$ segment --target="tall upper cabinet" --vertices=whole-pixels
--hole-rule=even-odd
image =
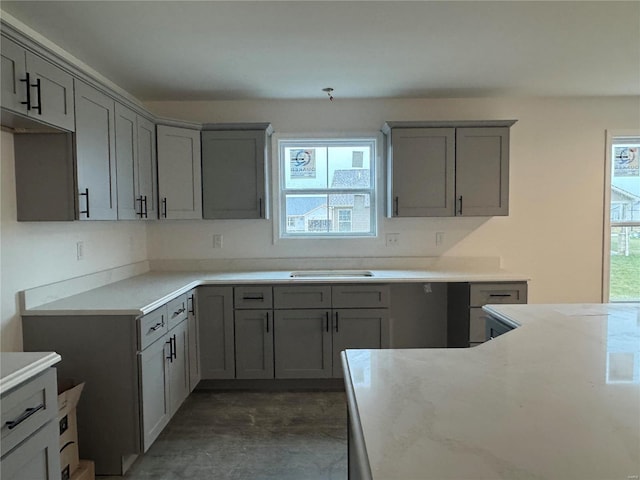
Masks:
[[[73,100],[73,79],[71,75],[3,36],[1,43],[1,101],[3,109],[3,124],[12,124],[21,127],[20,116],[32,118],[44,123],[70,131],[75,131]],[[9,112],[18,113],[18,117],[9,118]]]
[[[204,124],[202,134],[202,171],[203,219],[256,219],[267,218],[267,195],[266,174],[269,140],[273,130],[270,124]]]
[[[115,141],[116,147],[118,218],[127,220],[138,219],[144,220],[157,218],[156,136],[154,123],[122,105],[115,103]]]
[[[158,194],[159,198],[159,219],[202,219],[201,153],[200,131],[164,125],[157,125]]]
[[[508,215],[509,173],[509,129],[516,121],[502,121],[420,122],[387,122],[382,131],[387,135],[388,153],[388,187],[387,214],[391,217],[483,216]]]

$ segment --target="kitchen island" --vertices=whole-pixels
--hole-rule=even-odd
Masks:
[[[576,304],[572,305],[508,305],[483,307],[491,316],[518,328],[477,347],[465,349],[348,350],[343,355],[349,411],[349,478],[376,479],[637,479],[640,474],[640,304]]]

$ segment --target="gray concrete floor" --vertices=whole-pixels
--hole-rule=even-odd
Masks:
[[[346,400],[344,392],[304,392],[196,391],[191,394],[147,453],[138,459],[124,477],[98,477],[104,480],[108,478],[133,480],[214,479],[342,480],[347,478],[347,426]]]

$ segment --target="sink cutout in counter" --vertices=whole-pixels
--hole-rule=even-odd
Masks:
[[[290,278],[307,278],[312,277],[316,278],[321,277],[329,277],[333,278],[340,277],[373,277],[374,275],[371,271],[359,270],[312,270],[310,271],[295,271],[290,273]]]

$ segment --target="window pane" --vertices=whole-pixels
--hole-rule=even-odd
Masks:
[[[640,301],[640,227],[611,227],[610,283],[610,301]]]
[[[336,219],[334,232],[368,233],[371,229],[371,219],[370,194],[329,194],[329,217]]]
[[[370,166],[371,150],[369,146],[346,146],[342,147],[328,147],[328,156],[329,188],[336,189],[341,189],[370,188],[371,180],[371,171]]]
[[[327,147],[295,147],[286,147],[283,149],[284,177],[285,189],[325,189],[328,185],[327,158]]]
[[[329,232],[327,201],[327,195],[292,195],[290,194],[286,196],[286,233]]]
[[[610,216],[612,222],[640,222],[640,144],[615,144],[613,147],[612,164],[611,201]]]

